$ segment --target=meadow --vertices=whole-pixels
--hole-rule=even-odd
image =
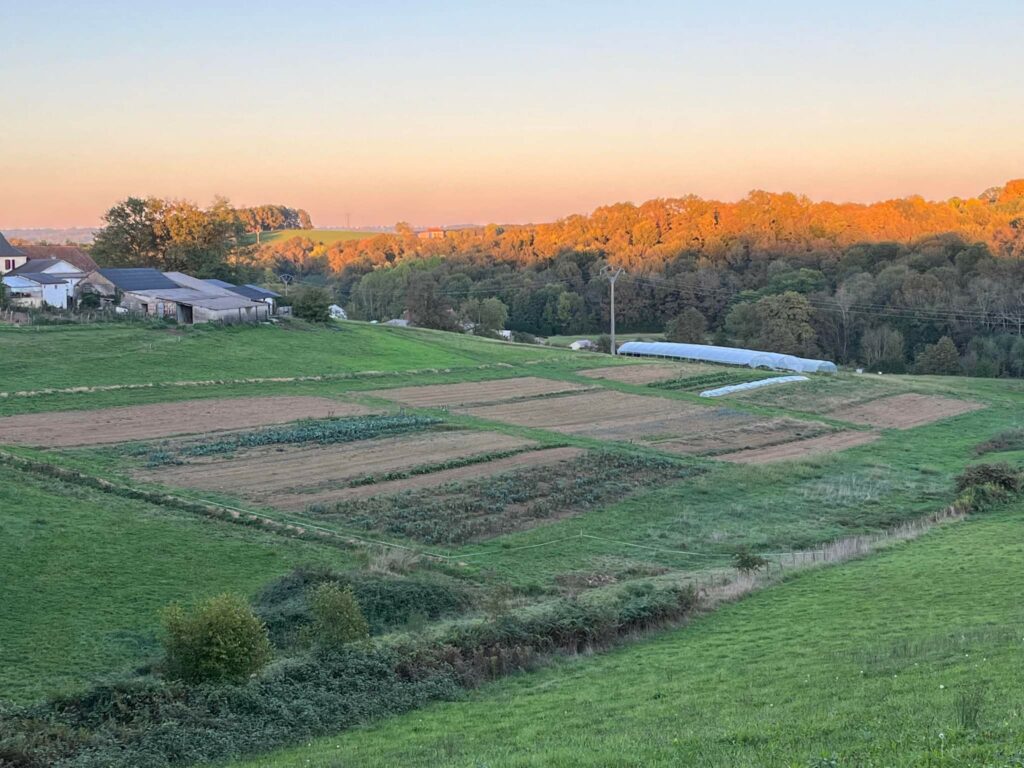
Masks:
[[[609,610],[622,611],[625,636],[680,615],[671,590],[732,579],[736,553],[750,550],[777,564],[842,537],[878,533],[947,508],[956,496],[952,479],[986,450],[985,461],[1021,461],[1018,440],[998,436],[1023,425],[1024,386],[1020,382],[934,377],[840,375],[713,400],[698,397],[699,386],[663,386],[662,381],[748,381],[746,369],[654,363],[441,333],[343,322],[320,330],[301,323],[255,328],[43,327],[0,331],[10,363],[0,375],[1,452],[37,464],[0,468],[0,567],[18,611],[0,620],[0,636],[19,656],[0,673],[0,700],[35,703],[58,692],[88,698],[90,687],[111,679],[151,685],[137,676],[158,661],[159,612],[167,603],[230,590],[252,599],[298,566],[328,566],[358,584],[374,572],[393,590],[402,578],[418,590],[441,579],[469,599],[457,620],[395,607],[377,644],[442,642],[452,631],[470,645],[501,615],[513,623],[565,610],[584,612],[568,624],[585,630]],[[677,736],[692,750],[739,749],[739,764],[779,764],[785,752],[743,752],[771,744],[742,719],[743,686],[738,665],[751,642],[783,673],[775,644],[794,641],[771,633],[760,647],[751,629],[732,628],[740,641],[723,682],[721,707],[738,730],[723,735],[692,701],[675,716],[701,730]],[[253,742],[238,735],[265,728],[263,719],[232,727],[190,760],[264,750],[331,731],[300,718]],[[855,448],[763,464],[733,463],[717,449],[793,445],[823,433],[873,437]],[[841,612],[828,575],[874,564],[874,559],[792,579],[764,595],[810,587],[798,611],[822,610],[798,626],[814,636],[829,610]],[[450,752],[439,764],[558,765],[571,759],[553,746],[535,756],[495,739],[493,753]],[[426,684],[411,692],[394,681],[396,700],[362,701],[354,724],[452,695],[453,680]],[[670,760],[660,751],[608,762],[608,755],[642,736],[590,729],[609,742],[603,764],[644,765]],[[497,686],[495,696],[533,679],[555,681],[589,667],[582,661]],[[710,662],[669,676],[682,690],[707,683]],[[281,647],[275,679],[315,660]],[[953,549],[958,531],[986,530],[974,519],[927,536]],[[638,700],[662,701],[656,673],[644,667]],[[681,642],[717,620],[715,614],[671,635]],[[412,764],[437,762],[436,743],[421,755],[411,739]],[[652,732],[663,732],[664,704],[651,705]],[[934,611],[938,593],[925,593],[913,610]],[[406,756],[384,751],[378,764],[401,764]],[[259,707],[292,706],[285,692]],[[1014,515],[999,512],[990,518],[1013,526]],[[791,738],[821,746],[797,728]],[[895,548],[877,562],[922,545]],[[92,737],[102,742],[118,737],[101,730]],[[721,615],[768,598],[758,595]],[[153,713],[166,690],[155,688]],[[917,581],[900,590],[908,601]],[[355,706],[332,699],[325,707]],[[1017,619],[1004,611],[1002,627]]]
[[[323,229],[291,229],[262,232],[259,238],[260,244],[268,244],[276,242],[283,242],[295,237],[305,238],[328,246],[338,242],[342,242],[350,240],[359,240],[372,237],[379,233],[357,230]],[[255,244],[257,240],[255,234],[247,234],[243,239],[245,243],[250,245]]]
[[[1024,565],[1024,505],[985,517],[949,525],[864,560],[803,574],[694,621],[689,626],[598,658],[572,658],[545,670],[485,686],[460,702],[436,704],[375,726],[319,740],[308,746],[234,764],[234,768],[332,768],[343,765],[520,768],[678,766],[815,766],[1018,766],[1024,758],[1024,708],[1019,694],[1024,682],[1023,584],[1018,576]]]

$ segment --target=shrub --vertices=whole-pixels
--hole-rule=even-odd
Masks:
[[[313,622],[308,629],[314,643],[322,647],[335,649],[355,641],[369,638],[369,625],[351,589],[334,583],[325,583],[314,589],[309,601]]]
[[[163,614],[165,654],[165,670],[168,676],[188,682],[219,681],[239,681],[262,669],[271,659],[271,648],[266,627],[254,614],[245,600],[237,595],[227,593],[202,601],[193,611],[188,612],[179,604],[171,604]]]
[[[1018,427],[1001,432],[988,440],[978,444],[975,448],[975,453],[980,456],[989,453],[1016,450],[1024,450],[1024,428]]]
[[[326,289],[319,287],[308,287],[301,290],[294,298],[292,305],[292,310],[295,317],[313,322],[327,322],[330,318],[329,306],[332,302],[330,293]]]
[[[954,342],[948,337],[944,336],[936,343],[925,347],[918,355],[915,362],[916,372],[920,374],[955,375],[960,374],[960,357]]]
[[[733,559],[733,565],[742,573],[749,575],[767,566],[769,561],[763,557],[752,552],[748,549],[744,548],[736,552]]]
[[[1019,493],[1024,487],[1024,478],[1021,471],[1004,462],[991,464],[980,464],[967,467],[956,479],[956,491],[962,492],[973,487],[986,486],[994,486],[1011,493]]]

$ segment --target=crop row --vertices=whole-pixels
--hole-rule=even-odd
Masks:
[[[300,421],[296,423],[234,434],[212,441],[193,443],[178,447],[166,446],[146,449],[134,448],[134,453],[145,453],[149,466],[179,463],[183,458],[219,455],[229,455],[240,449],[276,445],[309,443],[324,444],[344,443],[419,431],[443,423],[440,417],[409,414],[376,415]]]
[[[666,390],[672,390],[693,391],[733,384],[737,384],[774,377],[780,375],[763,371],[754,371],[737,368],[736,370],[722,371],[650,383],[649,387]]]
[[[491,537],[533,525],[540,521],[577,514],[644,489],[692,476],[697,471],[674,460],[606,451],[594,451],[562,464],[524,468],[485,478],[450,484],[437,488],[376,497],[340,501],[327,508],[311,508],[309,513],[363,529],[395,534],[429,544],[458,544]]]

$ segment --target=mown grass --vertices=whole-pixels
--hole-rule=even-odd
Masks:
[[[0,582],[3,586],[0,616],[0,700],[26,701],[51,693],[78,690],[101,676],[145,662],[155,650],[159,611],[173,600],[188,600],[230,590],[251,596],[270,580],[303,563],[321,563],[343,568],[352,558],[345,552],[263,532],[257,529],[205,519],[37,477],[0,466]]]
[[[461,702],[439,704],[366,728],[234,765],[238,768],[334,767],[343,765],[520,768],[602,766],[1019,766],[1024,755],[1024,708],[1020,694],[1024,681],[1024,580],[1024,505],[945,527],[871,558],[805,574],[692,622],[691,626],[596,659],[570,659],[550,669],[488,685]]]
[[[257,377],[286,377],[341,373],[439,368],[571,358],[565,351],[481,339],[477,337],[419,329],[401,329],[346,322],[324,329],[296,326],[153,328],[113,324],[102,326],[0,328],[0,346],[4,357],[0,380],[0,392],[88,386]]]

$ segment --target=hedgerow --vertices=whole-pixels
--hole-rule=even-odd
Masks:
[[[273,643],[281,649],[297,646],[301,629],[312,621],[309,598],[313,590],[322,585],[334,583],[351,589],[368,623],[372,634],[378,635],[402,626],[419,617],[429,620],[460,615],[472,605],[472,598],[467,589],[458,584],[443,582],[437,577],[400,577],[379,575],[359,571],[337,572],[325,567],[306,566],[298,568],[267,585],[255,600],[255,611],[267,626]]]
[[[601,504],[622,498],[641,489],[691,476],[698,470],[670,459],[595,450],[565,464],[525,468],[490,477],[446,485],[440,488],[337,502],[331,507],[310,507],[310,513],[360,528],[396,534],[428,544],[457,544],[501,534],[526,527],[540,520],[576,514]]]
[[[415,708],[429,701],[457,697],[462,688],[537,665],[556,652],[577,652],[609,645],[621,637],[686,616],[696,605],[692,588],[648,583],[579,598],[564,598],[489,620],[466,622],[430,634],[401,636],[373,644],[360,644],[331,651],[320,650],[276,662],[259,676],[235,685],[167,683],[147,677],[95,688],[83,695],[51,701],[41,705],[0,712],[0,761],[23,768],[97,768],[115,765],[153,768],[218,761],[274,749]]]

